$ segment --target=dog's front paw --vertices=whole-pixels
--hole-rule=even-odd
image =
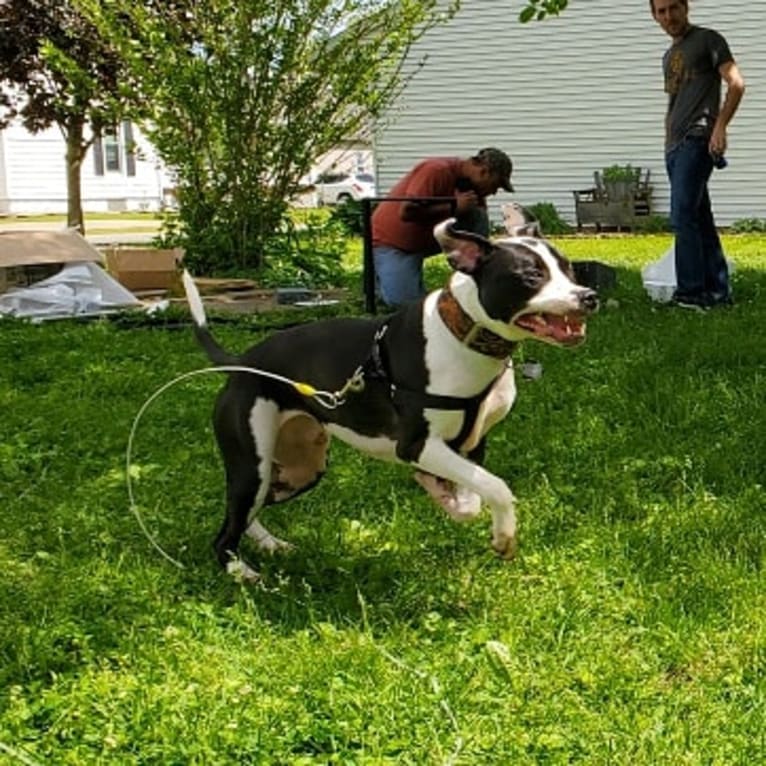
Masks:
[[[242,559],[234,558],[227,563],[226,568],[227,573],[233,577],[237,582],[244,583],[257,583],[260,579],[260,575],[245,562]]]
[[[295,548],[292,544],[273,535],[255,518],[251,523],[246,532],[247,536],[251,538],[262,552],[273,554],[281,551],[288,552]]]
[[[499,556],[505,560],[509,561],[514,559],[517,553],[518,543],[516,535],[512,536],[500,533],[492,538],[492,547]]]

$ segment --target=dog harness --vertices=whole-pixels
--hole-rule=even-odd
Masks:
[[[370,355],[355,377],[383,382],[388,385],[390,398],[397,411],[404,409],[436,409],[464,412],[463,425],[457,436],[448,443],[451,448],[458,449],[473,431],[481,405],[499,378],[495,378],[479,393],[470,397],[463,397],[435,394],[403,388],[391,381],[385,348],[382,341],[388,329],[388,322],[384,321],[375,334]],[[449,290],[444,288],[438,298],[437,307],[440,316],[449,330],[461,343],[483,355],[499,359],[507,359],[515,348],[515,344],[476,324],[460,305]]]

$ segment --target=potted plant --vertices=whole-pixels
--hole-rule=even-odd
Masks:
[[[639,182],[641,170],[629,164],[623,165],[615,164],[610,166],[603,168],[601,175],[608,200],[618,201],[628,199],[635,190]]]

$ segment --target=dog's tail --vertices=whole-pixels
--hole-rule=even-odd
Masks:
[[[187,270],[183,270],[182,280],[187,300],[195,325],[195,336],[205,352],[212,362],[217,365],[231,365],[236,363],[238,359],[224,350],[213,337],[207,325],[207,319],[202,300],[196,284]]]

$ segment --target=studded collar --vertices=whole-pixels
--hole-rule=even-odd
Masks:
[[[498,359],[507,359],[515,349],[516,343],[503,338],[488,329],[477,324],[465,311],[448,288],[444,288],[438,296],[437,308],[441,318],[454,337],[467,347],[483,355]]]

